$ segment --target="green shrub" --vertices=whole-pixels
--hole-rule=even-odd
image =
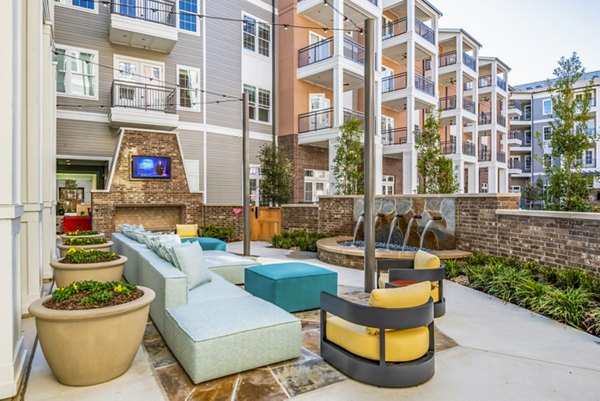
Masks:
[[[296,249],[303,251],[317,252],[317,241],[321,239],[334,236],[333,234],[307,231],[301,230],[293,230],[291,231],[284,231],[280,234],[275,234],[271,239],[271,245],[273,248],[286,249],[298,248]]]
[[[491,295],[495,296],[506,302],[516,303],[518,299],[518,290],[526,284],[528,279],[530,279],[529,272],[522,270],[518,270],[511,267],[501,265],[496,272],[489,280],[487,287],[487,292]]]
[[[75,264],[98,263],[111,261],[119,259],[119,255],[113,252],[109,252],[92,249],[87,250],[82,248],[70,248],[67,253],[61,261],[61,262]]]
[[[68,238],[63,241],[63,245],[80,246],[90,245],[103,244],[107,243],[107,240],[103,237],[76,237],[72,238]]]
[[[538,313],[545,314],[546,302],[546,297],[554,291],[554,287],[548,284],[544,284],[537,281],[532,278],[528,278],[521,286],[516,289],[516,296],[518,305]]]
[[[201,232],[202,237],[207,237],[220,239],[227,242],[232,241],[234,237],[234,227],[224,226],[207,225],[207,226],[202,227]]]
[[[140,297],[143,293],[135,286],[127,283],[114,281],[110,282],[100,282],[99,281],[84,281],[74,282],[64,287],[57,288],[52,294],[52,298],[44,303],[44,306],[53,309],[87,309],[120,304],[125,303]]]
[[[592,304],[592,299],[589,293],[581,289],[569,288],[565,290],[557,290],[545,296],[545,300],[544,311],[551,317],[557,320],[574,327],[581,327],[588,309]]]

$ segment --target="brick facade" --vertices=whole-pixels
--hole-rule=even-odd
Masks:
[[[357,197],[347,196],[326,196],[319,199],[319,231],[326,232],[336,233],[339,235],[352,235],[354,226],[354,202]]]
[[[318,231],[319,227],[319,205],[310,205],[282,205],[282,220],[281,225],[283,231],[295,230]]]
[[[232,227],[234,230],[234,237],[229,240],[233,241],[243,241],[243,213],[236,214],[237,210],[242,210],[242,206],[238,205],[205,205],[203,208],[203,221],[202,226],[213,225],[223,227]]]
[[[133,223],[138,222],[142,217],[144,226],[151,229],[167,230],[175,228],[172,221],[173,216],[180,215],[178,223],[199,224],[202,220],[202,194],[196,193],[190,193],[178,141],[177,134],[147,131],[125,130],[122,135],[116,159],[113,166],[112,178],[106,191],[96,191],[92,192],[93,229],[106,233],[108,237],[117,230],[116,223],[123,223],[124,221],[115,222],[115,216],[118,208],[126,208]],[[131,179],[131,155],[144,155],[163,156],[171,158],[171,179]],[[161,208],[169,208],[169,213],[161,213]],[[148,209],[143,208],[152,208],[152,213],[148,214]],[[119,210],[119,215],[123,215],[123,210]],[[136,211],[140,212],[139,216],[135,215]],[[172,212],[175,207],[177,212]]]
[[[402,194],[403,190],[403,159],[398,159],[385,157],[383,158],[382,171],[383,175],[394,176],[394,194]]]

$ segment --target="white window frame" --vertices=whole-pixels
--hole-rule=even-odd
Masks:
[[[199,68],[191,67],[177,64],[176,70],[177,76],[176,75],[177,88],[177,110],[183,110],[197,112],[201,112],[201,99],[200,95],[201,83],[201,72]],[[179,85],[179,75],[181,70],[188,70],[197,72],[198,79],[197,86],[197,100],[196,104],[192,104],[192,107],[181,106],[180,102],[181,98],[180,96],[180,92],[182,88]],[[187,89],[183,88],[184,90],[188,90],[192,91],[195,89]]]
[[[201,31],[200,26],[202,22],[203,24],[203,19],[197,17],[196,26],[196,32],[180,28],[180,12],[186,13],[190,13],[186,11],[180,11],[180,0],[176,0],[176,12],[177,10],[176,19],[176,26],[179,32],[199,36]],[[198,14],[201,14],[201,10],[202,0],[196,0],[197,4]]]
[[[383,175],[382,180],[382,185],[383,195],[394,195],[395,193],[395,177],[392,175]],[[387,193],[389,188],[391,188],[391,193]]]
[[[316,190],[315,187],[317,183],[323,183],[324,192],[326,195],[329,191],[329,176],[330,172],[327,170],[309,169],[305,169],[303,179],[303,201],[306,203],[314,203],[318,201],[318,195],[315,195]],[[308,171],[325,173],[323,177],[319,177],[311,176],[307,176],[306,173]],[[312,188],[310,201],[306,199],[307,192],[306,191],[306,184],[310,183]]]
[[[543,126],[542,133],[544,142],[545,141],[550,141],[550,138],[546,138],[546,129],[548,129],[550,131],[548,132],[551,136],[552,132],[552,127],[550,126]]]
[[[73,5],[73,0],[60,0],[58,1],[54,0],[50,0],[55,2],[54,3],[54,4],[62,7],[73,9],[90,13],[97,14],[99,13],[98,0],[94,0],[93,5],[94,3],[94,9],[90,9],[83,7],[75,5]]]
[[[244,36],[245,32],[244,27],[244,22],[242,26],[241,45],[243,52],[256,55],[263,58],[270,59],[272,58],[273,50],[272,42],[273,36],[273,30],[270,23],[251,14],[243,11],[242,16],[243,21],[246,17],[253,19],[255,22],[254,45],[254,49],[249,49],[244,46]],[[265,55],[259,52],[259,46],[261,39],[259,33],[260,24],[261,25],[267,26],[269,30],[269,34],[268,49],[269,55]]]
[[[243,93],[246,89],[246,88],[251,89],[254,93],[254,102],[249,101],[249,107],[254,108],[254,119],[249,116],[249,120],[258,123],[270,125],[272,124],[272,91],[269,89],[261,88],[255,85],[244,83],[242,86]],[[269,93],[269,110],[268,108],[269,116],[268,121],[263,121],[259,119],[259,112],[261,109],[265,110],[265,108],[261,107],[260,100],[260,91],[264,91]]]
[[[56,91],[56,95],[58,96],[81,99],[94,100],[98,100],[99,86],[99,70],[98,66],[99,60],[99,54],[98,50],[89,49],[59,44],[55,44],[55,48],[65,50],[65,61],[66,65],[65,78],[65,93]],[[94,73],[94,82],[95,96],[90,96],[71,94],[71,68],[70,64],[74,59],[67,54],[70,50],[89,53],[94,55],[95,60],[93,65]],[[58,69],[57,74],[58,76]]]
[[[531,119],[531,105],[525,105],[523,111],[523,116],[529,115],[529,119]]]
[[[256,180],[256,192],[254,202],[252,199],[252,193],[250,202],[257,206],[261,206],[261,198],[260,187],[261,181],[263,177],[261,173],[261,166],[258,164],[250,164],[250,169],[249,176],[250,180]]]
[[[542,103],[542,114],[545,115],[552,115],[553,113],[552,99],[550,98],[548,99],[544,99]],[[546,105],[549,104],[549,113],[546,112]]]
[[[153,81],[152,85],[163,86],[166,79],[165,73],[166,75],[165,63],[153,60],[133,57],[119,54],[114,54],[113,58],[114,74],[114,79],[120,80],[119,65],[120,60],[132,62],[142,64],[152,64],[161,67],[161,79],[158,81]],[[136,81],[131,82],[139,82],[139,79],[141,79],[142,72],[141,70],[136,72]]]
[[[525,155],[524,160],[524,164],[523,166],[525,170],[531,170],[532,168],[532,156],[530,155]],[[529,168],[526,167],[529,166]]]

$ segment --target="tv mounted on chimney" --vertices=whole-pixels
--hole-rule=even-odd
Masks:
[[[171,179],[171,157],[143,156],[132,156],[131,178],[136,179]]]

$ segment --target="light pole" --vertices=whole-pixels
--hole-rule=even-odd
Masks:
[[[244,229],[243,242],[244,240],[243,251],[244,256],[250,256],[250,197],[249,174],[249,127],[248,98],[248,94],[244,92],[242,95],[242,125],[243,135],[242,139],[243,179],[243,217]]]

